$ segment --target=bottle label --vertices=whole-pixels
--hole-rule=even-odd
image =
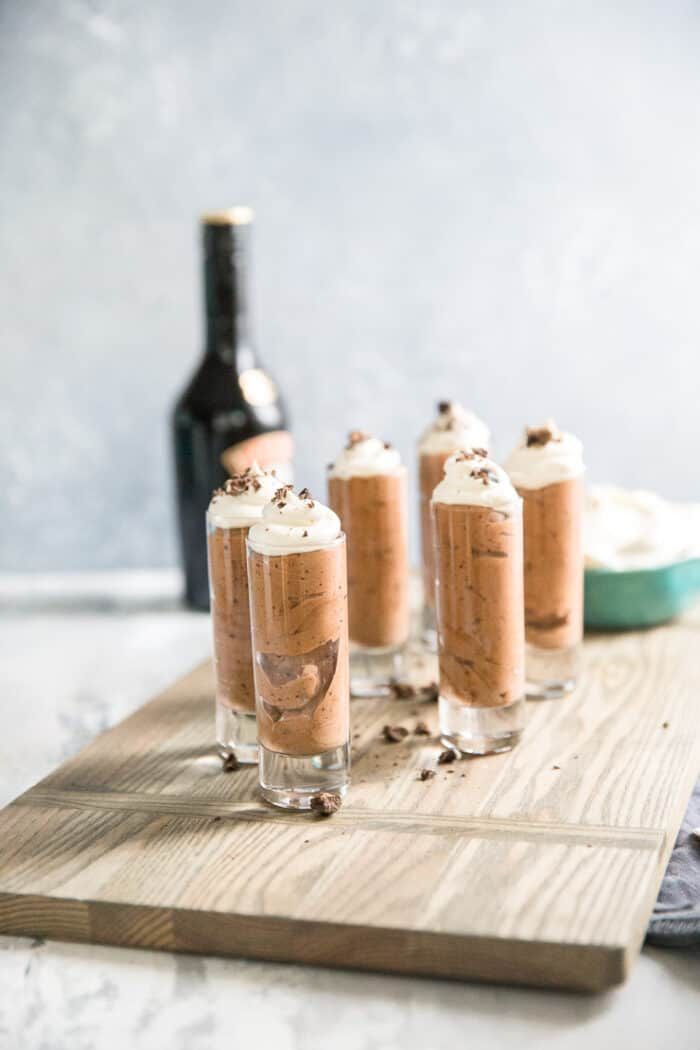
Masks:
[[[221,455],[221,463],[230,475],[241,473],[255,462],[264,470],[276,469],[283,482],[291,472],[291,462],[293,455],[293,439],[288,431],[278,430],[255,436],[227,448]]]

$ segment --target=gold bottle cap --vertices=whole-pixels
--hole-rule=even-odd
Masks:
[[[243,225],[252,223],[254,216],[252,208],[245,206],[234,206],[227,209],[218,210],[204,213],[201,217],[201,223],[207,225]]]

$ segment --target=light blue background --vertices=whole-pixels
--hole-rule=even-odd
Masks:
[[[299,447],[297,478],[321,494],[324,466],[351,426],[377,430],[409,456],[437,397],[459,396],[491,422],[498,452],[505,452],[523,424],[550,414],[584,438],[591,476],[700,499],[699,400],[700,8],[694,3],[394,2],[387,0],[165,3],[7,0],[0,7],[0,167],[0,316],[2,320],[0,431],[0,570],[169,565],[175,560],[166,412],[197,358],[201,337],[197,213],[243,201],[256,207],[255,298],[261,355],[287,395]]]

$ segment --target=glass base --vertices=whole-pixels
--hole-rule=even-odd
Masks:
[[[435,609],[424,603],[422,611],[421,630],[421,639],[425,647],[432,652],[437,652],[437,626]]]
[[[249,764],[254,764],[258,762],[258,749],[256,719],[253,713],[238,712],[217,701],[216,706],[216,736],[219,753],[224,758],[233,754],[240,763]]]
[[[526,643],[526,692],[528,699],[557,699],[568,695],[575,689],[579,673],[581,648],[580,643],[565,649],[545,649]]]
[[[463,753],[473,755],[482,755],[510,750],[517,743],[524,728],[525,704],[522,698],[506,706],[481,708],[464,705],[453,699],[439,695],[439,724],[442,743],[447,747],[454,748]]]
[[[312,809],[312,800],[322,792],[344,796],[350,783],[350,742],[313,756],[290,756],[270,750],[263,746],[259,745],[259,773],[260,791],[264,799],[276,806],[287,809],[308,810]]]
[[[375,648],[355,646],[350,651],[350,696],[360,698],[391,696],[391,685],[401,680],[405,667],[403,646],[394,646],[383,648]]]

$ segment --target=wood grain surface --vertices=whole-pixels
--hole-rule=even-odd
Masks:
[[[514,752],[438,766],[439,741],[412,732],[421,719],[436,731],[437,704],[417,699],[352,701],[353,785],[340,812],[329,819],[275,811],[257,799],[255,769],[225,774],[213,748],[212,670],[204,664],[94,742],[0,813],[0,932],[180,951],[224,954],[395,972],[599,991],[624,979],[639,949],[663,871],[700,765],[700,612],[670,627],[586,640],[584,678],[575,695],[562,701],[530,703],[526,735]],[[416,648],[411,651],[411,676],[418,685],[435,678],[434,661]],[[412,730],[401,743],[385,743],[381,728],[389,722]],[[424,767],[437,771],[433,779],[418,779]]]

